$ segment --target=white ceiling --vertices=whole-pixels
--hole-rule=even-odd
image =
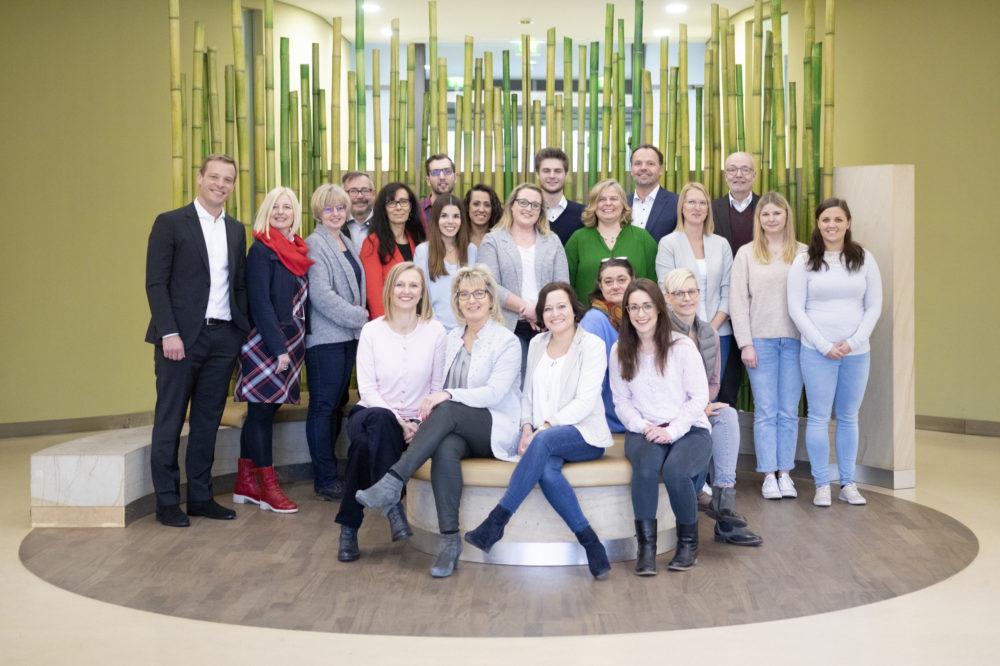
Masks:
[[[466,35],[474,36],[477,43],[519,41],[522,34],[529,34],[533,40],[545,40],[547,29],[556,27],[557,44],[561,45],[563,37],[571,37],[576,42],[603,41],[606,0],[437,0],[438,39],[442,42],[463,42]],[[381,31],[388,28],[393,18],[399,18],[401,43],[424,42],[428,39],[428,4],[426,0],[369,0],[380,6],[380,11],[365,14],[365,40],[371,44],[390,41]],[[668,14],[664,9],[672,0],[645,0],[644,5],[644,41],[651,44],[660,41],[656,30],[669,30],[669,38],[673,44],[677,38],[677,25],[687,23],[689,41],[706,41],[709,35],[710,0],[682,0],[689,7],[684,14]],[[335,16],[342,16],[344,36],[353,41],[355,26],[355,3],[350,0],[283,0],[330,20]],[[615,19],[625,19],[626,42],[632,42],[634,29],[634,2],[617,2],[615,6]],[[751,0],[720,0],[718,4],[732,13],[747,7]],[[534,21],[528,25],[521,25],[522,18]]]

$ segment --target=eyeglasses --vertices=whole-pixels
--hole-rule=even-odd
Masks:
[[[635,304],[629,305],[627,309],[630,314],[638,314],[640,311],[646,313],[650,313],[656,308],[652,302],[646,302],[641,304]]]
[[[700,292],[698,288],[684,291],[676,291],[670,292],[671,296],[681,300],[686,299],[690,299],[692,300],[696,298]]]
[[[609,261],[614,260],[628,260],[628,256],[618,256],[616,257],[610,257],[602,258],[600,261],[602,264]]]
[[[375,189],[365,187],[367,188],[352,188],[345,191],[352,197],[355,197],[361,195],[369,195],[373,193]]]
[[[407,198],[407,199],[394,200],[390,200],[386,201],[386,207],[389,208],[406,207],[410,207],[412,204],[411,200]]]
[[[704,208],[709,205],[707,201],[701,200],[686,200],[683,205],[694,208]]]
[[[481,289],[471,291],[460,291],[458,294],[458,300],[461,302],[467,302],[470,298],[474,298],[476,300],[483,300],[488,296],[488,292]]]
[[[541,206],[541,202],[535,202],[520,198],[515,200],[515,204],[516,203],[523,208],[528,208],[535,211],[539,210]]]
[[[430,177],[450,176],[454,173],[454,169],[450,168],[442,168],[440,169],[434,169],[429,172]]]
[[[730,176],[738,174],[745,175],[750,175],[754,173],[754,168],[745,166],[739,167],[732,166],[725,169],[725,173]]]
[[[335,212],[340,213],[346,211],[346,206],[341,204],[334,206],[328,206],[323,209],[324,214],[330,214]]]

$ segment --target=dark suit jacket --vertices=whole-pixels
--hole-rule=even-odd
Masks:
[[[194,203],[162,214],[155,219],[148,241],[146,268],[146,291],[151,313],[151,319],[145,340],[153,344],[160,344],[163,334],[178,333],[185,347],[190,347],[197,338],[204,324],[210,289],[210,277],[207,248]],[[244,226],[227,215],[225,219],[229,257],[229,297],[233,324],[242,331],[249,332],[249,327],[245,272],[246,266],[245,251],[246,246]]]
[[[551,230],[558,236],[564,247],[572,234],[577,230],[583,227],[581,216],[585,206],[579,203],[567,200],[567,206],[559,217],[554,221],[550,225]]]
[[[712,200],[711,204],[714,224],[714,233],[723,237],[732,245],[733,243],[730,222],[730,212],[729,193],[727,192],[725,196]],[[755,211],[757,205],[760,199],[759,195],[752,193],[751,210]],[[732,248],[734,257],[738,248]]]
[[[657,243],[664,236],[674,231],[677,224],[677,213],[678,195],[660,187],[655,198],[645,229]],[[632,207],[635,193],[629,194],[628,203]]]
[[[259,240],[255,240],[247,254],[247,288],[251,323],[260,333],[267,351],[272,356],[276,357],[287,352],[287,340],[280,327],[292,323],[292,314],[293,302],[298,289],[298,281],[295,275],[283,265],[275,252]]]

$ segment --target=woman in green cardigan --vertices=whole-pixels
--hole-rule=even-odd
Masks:
[[[627,259],[634,268],[636,277],[644,277],[655,280],[655,261],[658,245],[648,232],[631,224],[631,209],[628,205],[625,191],[615,179],[607,179],[599,182],[591,189],[587,206],[581,216],[584,227],[573,233],[565,247],[571,283],[578,294],[584,297],[594,289],[602,259],[614,257]]]

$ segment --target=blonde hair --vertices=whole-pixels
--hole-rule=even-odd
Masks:
[[[526,189],[534,191],[538,193],[541,200],[538,219],[535,225],[536,230],[542,235],[548,235],[552,233],[547,217],[547,210],[544,201],[544,196],[540,187],[531,183],[523,183],[514,188],[504,204],[503,212],[499,220],[493,230],[505,230],[509,232],[513,225],[512,207],[520,192]]]
[[[403,272],[410,270],[416,271],[421,276],[421,295],[417,305],[417,314],[419,319],[426,321],[433,318],[433,310],[429,294],[426,276],[421,268],[412,262],[402,262],[393,266],[387,275],[383,289],[384,321],[392,322],[395,314],[392,299],[392,295],[395,284]]]
[[[283,195],[288,196],[293,206],[293,224],[290,232],[295,235],[301,229],[302,221],[301,207],[293,190],[285,187],[277,187],[268,192],[258,210],[252,229],[256,233],[262,233],[269,237],[270,225],[269,219],[272,210],[278,198]]]
[[[771,253],[766,234],[761,223],[761,213],[764,205],[774,205],[784,210],[786,217],[786,221],[782,241],[781,258],[784,263],[791,264],[798,252],[798,243],[795,236],[794,221],[793,213],[787,200],[779,192],[771,191],[764,194],[760,199],[754,212],[753,235],[752,245],[754,258],[761,264],[768,265],[771,261]]]
[[[316,189],[311,198],[310,202],[310,206],[313,217],[318,221],[320,221],[325,208],[339,204],[344,205],[347,218],[350,218],[350,210],[351,202],[349,196],[341,186],[333,184],[323,184]]]
[[[703,235],[708,236],[714,234],[714,224],[711,203],[712,199],[707,190],[701,183],[695,182],[689,182],[682,188],[678,198],[677,209],[677,226],[675,231],[682,231],[684,226],[684,220],[683,207],[688,193],[692,190],[697,190],[705,196],[707,203],[707,215],[703,229]]]
[[[693,272],[687,268],[676,268],[667,273],[663,280],[663,289],[664,293],[670,293],[679,290],[688,279],[694,280],[697,286],[697,280]]]
[[[613,189],[621,201],[623,208],[619,221],[620,227],[623,228],[632,223],[632,214],[624,188],[615,180],[610,178],[597,182],[590,191],[587,205],[581,215],[581,220],[584,226],[590,228],[595,227],[597,223],[596,210],[599,199],[607,189]]]
[[[498,289],[496,281],[489,267],[485,264],[481,263],[460,268],[452,278],[451,287],[451,297],[450,302],[453,313],[458,324],[463,325],[467,322],[460,309],[458,297],[463,285],[476,284],[482,284],[490,299],[490,318],[499,323],[504,324],[502,308],[498,295]]]

